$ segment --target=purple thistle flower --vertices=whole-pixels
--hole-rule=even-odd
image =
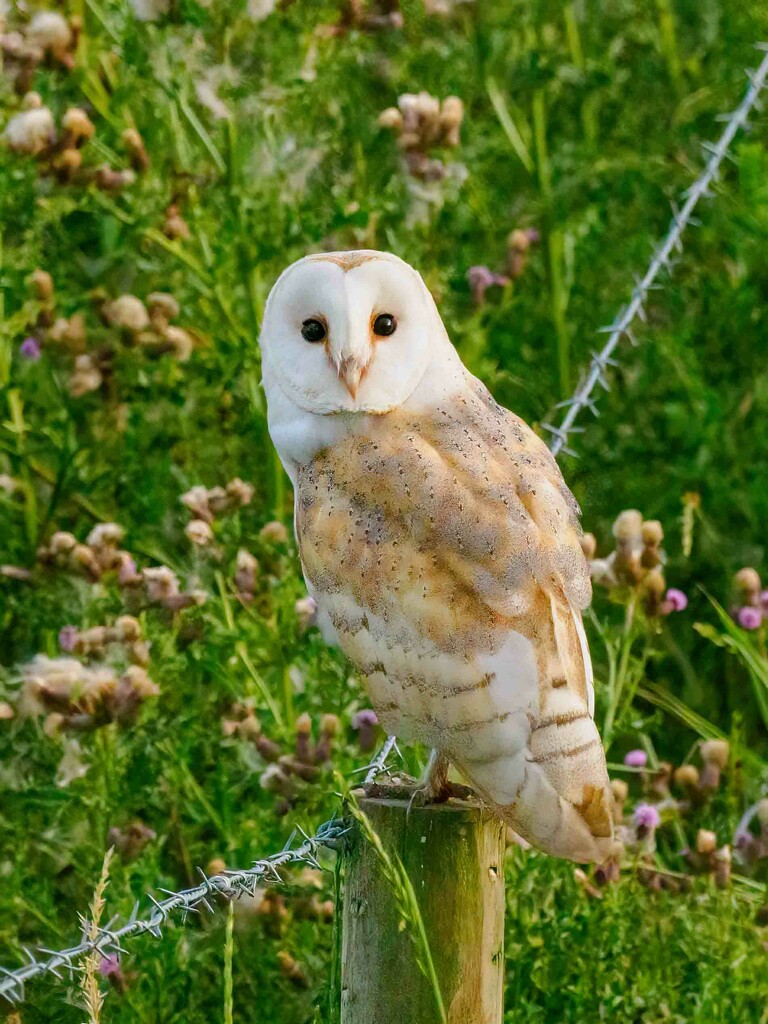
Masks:
[[[66,625],[60,630],[58,638],[61,650],[68,653],[73,651],[78,637],[78,632],[77,627],[70,625]]]
[[[671,611],[679,612],[685,610],[688,604],[688,597],[684,592],[676,588],[669,588],[665,596],[665,601],[670,607]]]
[[[629,767],[642,768],[646,767],[648,758],[646,752],[641,749],[635,749],[628,752],[624,758],[624,764]]]
[[[642,803],[637,805],[633,814],[633,822],[637,828],[642,828],[648,831],[654,831],[661,823],[661,818],[658,809],[653,804]]]
[[[737,612],[737,620],[739,625],[746,630],[756,630],[761,626],[762,620],[762,613],[760,609],[752,606],[744,606]]]
[[[353,729],[358,730],[362,727],[374,726],[378,725],[378,717],[373,709],[362,709],[355,714],[351,723]]]
[[[98,969],[100,974],[105,977],[108,977],[119,973],[121,968],[118,953],[111,953],[101,958]]]
[[[467,272],[467,280],[473,295],[475,302],[479,305],[483,303],[487,289],[493,285],[504,286],[509,283],[509,278],[503,275],[497,274],[491,271],[488,267],[482,265],[470,267]]]
[[[29,361],[35,361],[39,360],[42,354],[42,349],[40,343],[35,337],[29,336],[20,344],[19,353],[21,357]]]

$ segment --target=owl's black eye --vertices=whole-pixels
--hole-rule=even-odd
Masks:
[[[317,343],[323,341],[327,333],[325,325],[319,319],[309,318],[302,323],[301,334],[306,341],[312,343]]]
[[[390,314],[384,313],[377,316],[374,322],[373,327],[374,333],[378,336],[388,336],[393,334],[397,326],[396,319]]]

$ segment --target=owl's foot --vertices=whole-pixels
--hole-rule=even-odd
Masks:
[[[453,798],[466,800],[475,796],[474,790],[467,786],[449,781],[448,776],[449,761],[444,755],[433,749],[422,778],[418,780],[400,773],[395,780],[385,783],[374,782],[366,788],[366,794],[370,797],[393,797],[403,799],[409,796],[409,808],[444,803]]]
[[[473,791],[468,787],[448,780],[449,759],[442,753],[433,749],[423,776],[414,789],[409,802],[409,808],[447,802],[450,798],[465,799],[474,795]]]

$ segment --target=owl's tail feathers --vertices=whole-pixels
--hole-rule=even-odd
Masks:
[[[579,743],[572,744],[575,722],[566,727],[542,722],[533,726],[529,747],[491,761],[465,761],[459,765],[460,769],[506,822],[522,837],[545,853],[578,862],[604,862],[615,852],[613,833],[613,797],[607,773],[603,749],[594,722],[587,716],[578,720]],[[552,734],[553,727],[564,735]]]

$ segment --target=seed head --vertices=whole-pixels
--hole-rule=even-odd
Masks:
[[[56,53],[66,50],[72,42],[72,32],[69,24],[60,13],[53,11],[39,11],[33,17],[26,29],[25,36],[27,41],[38,48]]]
[[[47,302],[52,299],[54,292],[53,280],[51,276],[47,271],[37,268],[30,276],[29,281],[36,298],[43,302]]]
[[[261,540],[269,544],[285,544],[288,540],[288,532],[284,524],[279,521],[272,521],[264,525],[258,534]]]
[[[724,770],[727,766],[730,754],[730,750],[728,741],[724,740],[715,739],[702,742],[700,748],[701,757],[705,764],[710,764],[714,765],[721,770]]]
[[[674,781],[676,785],[686,789],[694,789],[698,786],[699,780],[699,772],[695,765],[690,764],[686,764],[677,768],[674,773]]]
[[[716,833],[710,830],[700,829],[697,834],[696,841],[696,851],[701,855],[713,854],[717,847],[717,838]]]
[[[67,110],[62,119],[62,126],[65,131],[73,142],[90,139],[95,134],[95,126],[84,109],[77,107],[72,107]]]
[[[197,547],[207,547],[213,542],[214,536],[209,524],[203,520],[199,519],[194,519],[187,524],[184,531],[187,538],[191,543]]]
[[[51,145],[55,137],[55,127],[51,111],[45,106],[34,105],[13,116],[8,122],[3,134],[3,138],[12,151],[24,155],[35,156],[41,153]],[[38,94],[27,94],[35,97],[39,100]]]
[[[134,335],[150,327],[150,319],[145,305],[139,298],[130,294],[125,294],[103,306],[103,312],[109,324],[120,329],[123,329]]]
[[[629,509],[621,512],[614,522],[612,530],[614,537],[620,541],[631,541],[642,540],[642,528],[643,522],[642,515],[637,509]]]

